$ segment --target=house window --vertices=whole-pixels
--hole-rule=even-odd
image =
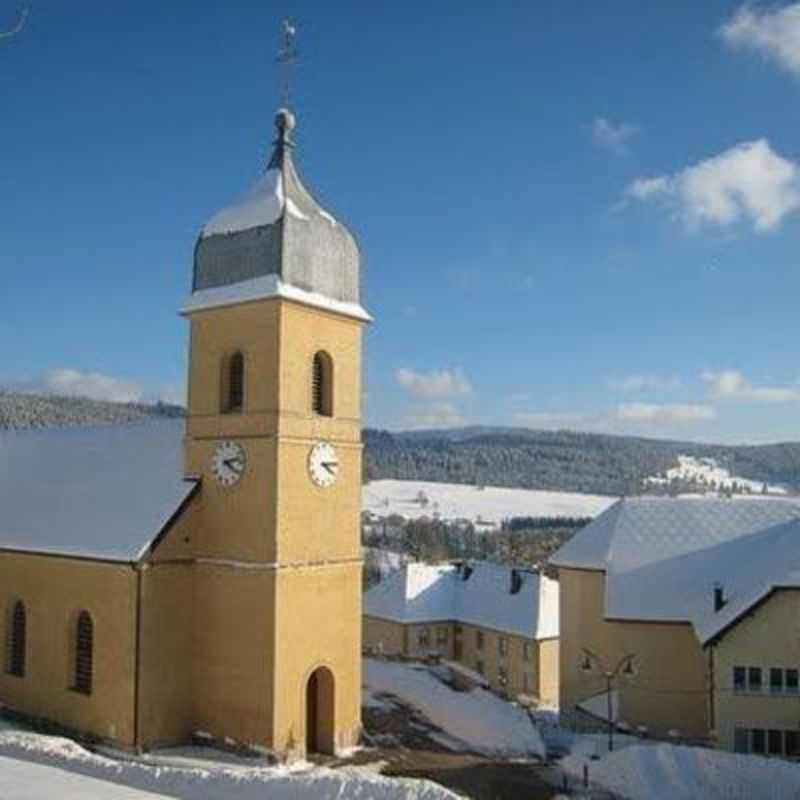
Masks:
[[[739,753],[749,753],[749,729],[737,727],[734,731],[734,752]]]
[[[506,687],[508,683],[508,675],[507,670],[505,666],[498,666],[498,679],[499,683],[502,687]]]
[[[458,640],[454,642],[454,660],[461,660],[463,657],[463,647],[462,642]]]
[[[418,645],[421,647],[428,647],[430,643],[430,632],[428,628],[422,628],[418,630]]]
[[[523,672],[523,688],[524,692],[528,693],[533,690],[533,683],[531,674],[527,672]]]
[[[449,632],[447,627],[443,626],[439,626],[437,629],[437,644],[446,644],[449,639]]]
[[[9,623],[7,629],[6,658],[6,672],[11,675],[24,678],[26,662],[26,639],[27,617],[25,607],[22,601],[16,601],[11,609],[9,616]]]
[[[485,668],[483,660],[479,659],[477,659],[475,663],[475,668],[477,672],[481,674],[485,674]]]
[[[782,694],[784,689],[784,676],[782,668],[770,668],[770,692],[773,694]]]
[[[241,352],[236,352],[230,358],[228,364],[227,387],[227,394],[225,407],[225,411],[229,413],[234,413],[241,412],[243,408],[244,390],[244,383],[245,379],[244,370],[244,359]]]
[[[785,689],[787,693],[794,694],[798,694],[798,670],[795,668],[790,668],[785,670]]]
[[[744,693],[746,690],[746,667],[736,666],[733,669],[733,688],[735,693]]]
[[[508,653],[508,641],[506,637],[500,636],[498,639],[498,649],[499,655],[505,657]]]
[[[476,631],[476,649],[480,650],[484,650],[484,635],[482,631]]]
[[[766,742],[765,731],[762,729],[752,729],[751,734],[751,752],[757,754],[766,754]]]
[[[532,661],[533,655],[533,644],[530,642],[525,642],[523,645],[523,659],[528,662]]]
[[[312,411],[318,415],[331,417],[333,413],[333,366],[331,357],[323,351],[319,351],[314,355],[312,365],[311,395]]]
[[[762,689],[762,670],[758,667],[750,667],[748,670],[748,690],[752,693],[761,693]]]
[[[794,730],[787,730],[785,733],[785,754],[787,757],[796,758],[800,756],[800,731]]]
[[[783,731],[772,729],[768,731],[768,753],[771,755],[781,756],[783,753]]]
[[[76,627],[74,678],[74,690],[87,695],[92,694],[93,678],[93,621],[88,611],[82,611],[79,616]]]

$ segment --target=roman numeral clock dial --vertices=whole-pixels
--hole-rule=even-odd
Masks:
[[[310,478],[317,486],[325,488],[331,486],[337,478],[339,466],[338,456],[332,444],[325,442],[319,442],[313,446],[309,453],[308,464],[308,470]]]
[[[224,441],[219,444],[212,455],[211,464],[211,470],[214,477],[221,486],[230,487],[237,483],[244,473],[246,465],[246,455],[243,447],[235,441]]]

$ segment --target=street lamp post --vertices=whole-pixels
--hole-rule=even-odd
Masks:
[[[582,668],[587,672],[597,671],[605,679],[606,685],[608,736],[608,750],[612,753],[614,745],[614,728],[612,694],[615,682],[620,675],[628,677],[634,674],[633,666],[636,655],[631,653],[622,656],[611,670],[606,661],[592,651],[587,648],[582,648],[583,656]]]

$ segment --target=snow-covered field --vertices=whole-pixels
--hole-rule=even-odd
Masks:
[[[381,698],[374,698],[375,693],[386,693],[394,695],[420,711],[435,725],[445,731],[449,738],[460,741],[470,750],[493,757],[515,758],[534,757],[545,758],[545,749],[541,736],[524,710],[480,688],[467,692],[456,692],[437,679],[425,666],[368,659],[364,659],[364,682],[367,688],[367,703],[384,702]]]
[[[0,732],[0,799],[9,800],[41,800],[46,797],[61,800],[155,800],[159,798],[176,798],[180,800],[323,800],[456,800],[457,795],[433,782],[385,777],[366,768],[342,768],[334,770],[304,764],[278,767],[250,766],[240,759],[217,760],[215,751],[190,747],[172,757],[167,750],[138,759],[128,756],[112,757],[94,754],[68,739],[5,729]]]
[[[700,458],[684,455],[678,455],[678,466],[670,469],[664,474],[646,478],[645,483],[652,485],[667,485],[673,480],[692,481],[711,489],[737,489],[741,491],[753,493],[761,493],[764,486],[763,482],[759,482],[732,475],[728,469],[721,467],[714,458]],[[767,488],[770,494],[787,494],[785,488],[770,484]]]
[[[543,517],[580,517],[597,516],[617,499],[605,496],[562,492],[531,490],[417,481],[379,480],[366,484],[362,491],[362,510],[370,513],[376,517],[386,517],[396,514],[408,519],[426,517],[452,521],[463,520],[490,528],[498,526],[503,519],[522,516]]]
[[[588,764],[590,782],[629,800],[783,800],[800,797],[800,765],[776,759],[730,753],[707,749],[658,744],[630,746],[607,755],[599,760],[589,760],[573,755],[563,759],[561,767],[574,778],[572,782],[577,787],[582,777],[584,764]]]

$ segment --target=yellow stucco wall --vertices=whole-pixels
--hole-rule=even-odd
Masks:
[[[0,622],[6,642],[9,606],[19,598],[25,603],[27,614],[26,672],[23,678],[6,674],[5,663],[0,674],[0,703],[32,716],[44,718],[79,731],[132,746],[134,739],[134,701],[136,578],[131,566],[36,555],[0,553]],[[75,624],[82,609],[90,612],[94,625],[93,692],[88,696],[70,690],[74,680]]]
[[[405,626],[401,623],[363,615],[363,642],[364,648],[370,651],[387,655],[403,655],[405,651]]]
[[[800,638],[796,635],[800,616],[800,590],[779,590],[727,632],[713,649],[715,725],[719,748],[734,750],[734,731],[736,727],[800,731],[800,695],[781,694],[771,695],[769,686],[769,668],[800,668]],[[748,691],[740,694],[733,691],[733,666],[758,667],[762,669],[763,690],[758,694]]]
[[[636,654],[637,672],[631,680],[619,682],[620,698],[620,719],[633,726],[644,725],[656,736],[665,735],[672,729],[679,731],[682,736],[703,739],[709,732],[705,656],[690,624],[606,621],[604,617],[604,572],[566,569],[559,571],[560,589],[560,710],[568,714],[578,702],[605,691],[605,681],[597,671],[585,673],[581,668],[583,647],[589,648],[613,668],[621,657],[631,653]]]
[[[539,697],[543,703],[552,706],[558,706],[559,698],[560,652],[560,639],[548,639],[539,641]]]

